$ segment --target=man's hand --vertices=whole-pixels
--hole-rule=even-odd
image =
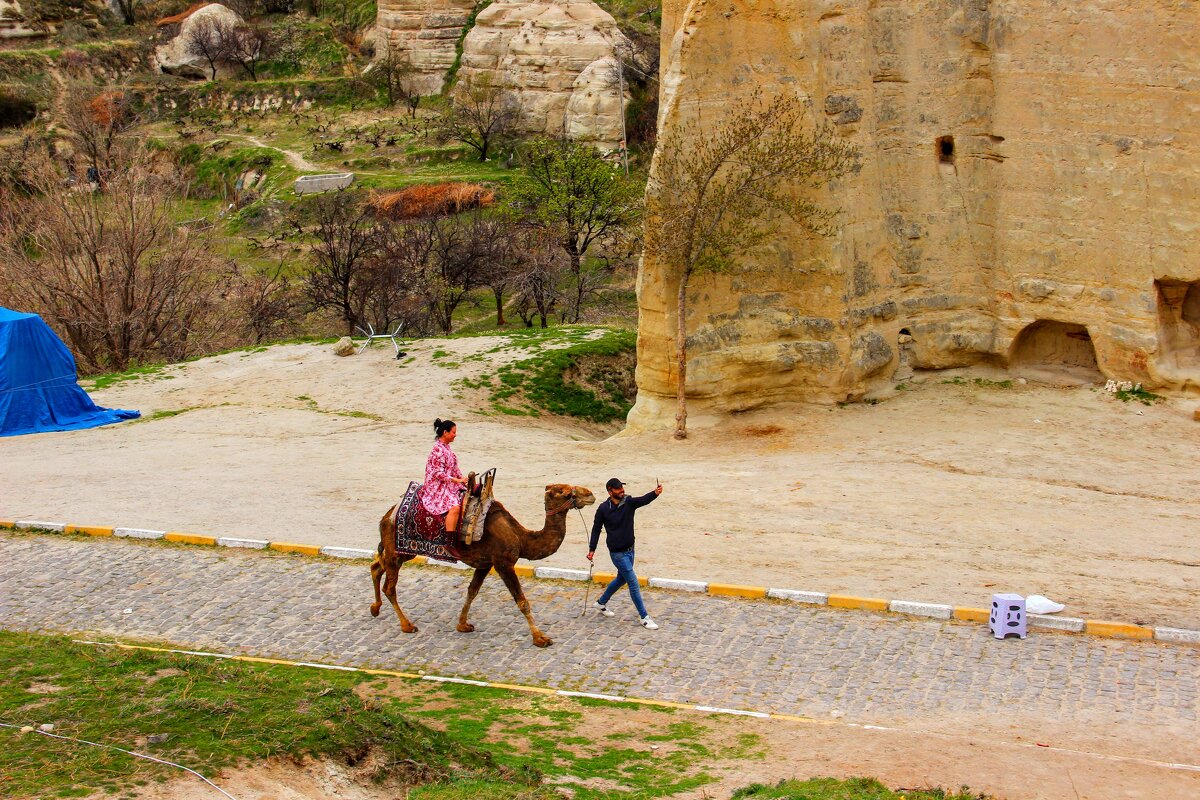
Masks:
[[[654,492],[656,496],[661,495],[663,491],[663,486],[660,482],[655,488]]]
[[[589,551],[586,556],[589,561],[593,561],[594,557],[594,551]]]

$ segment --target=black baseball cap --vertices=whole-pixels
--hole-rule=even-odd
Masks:
[[[606,484],[606,490],[612,490],[623,487],[623,482],[618,479],[614,477],[609,479]]]

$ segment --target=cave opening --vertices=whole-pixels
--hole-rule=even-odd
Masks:
[[[953,165],[955,162],[955,146],[954,137],[949,135],[939,137],[936,141],[936,146],[939,163]]]
[[[1102,382],[1105,376],[1099,369],[1095,349],[1088,329],[1083,324],[1042,319],[1029,324],[1015,338],[1010,352],[1009,363],[1012,372],[1032,380],[1060,385],[1082,385]]]
[[[1164,279],[1155,281],[1158,314],[1160,363],[1167,368],[1200,373],[1200,281],[1188,281]]]

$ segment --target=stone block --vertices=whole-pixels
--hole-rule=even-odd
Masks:
[[[770,598],[815,605],[823,605],[827,604],[829,595],[824,593],[787,589],[769,588],[766,595]]]
[[[18,520],[15,524],[14,528],[25,530],[33,529],[63,532],[66,526],[65,523],[61,523],[33,520]]]
[[[588,571],[584,570],[555,568],[538,566],[535,570],[536,577],[546,579],[552,579],[582,581],[587,581],[589,577]]]
[[[1083,619],[1037,614],[1029,614],[1028,618],[1030,627],[1064,631],[1068,632],[1079,633],[1083,632],[1086,623]]]
[[[114,536],[120,537],[144,539],[152,540],[164,538],[166,531],[144,529],[128,528],[114,528]]]
[[[372,559],[376,554],[376,550],[372,549],[367,549],[327,546],[320,548],[320,554],[330,557],[352,559]]]
[[[337,174],[313,175],[308,175],[297,178],[294,184],[294,190],[297,195],[325,192],[349,187],[354,182],[354,173],[335,173]]]
[[[950,619],[953,614],[953,607],[949,605],[925,603],[912,601],[894,600],[889,603],[889,610],[895,613],[900,613],[946,620]]]
[[[255,549],[264,549],[268,547],[270,541],[264,540],[239,538],[233,537],[218,537],[217,542],[218,546],[227,547]]]

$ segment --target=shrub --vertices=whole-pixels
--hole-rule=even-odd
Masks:
[[[478,184],[464,183],[417,184],[397,192],[373,193],[367,203],[377,216],[395,220],[407,220],[452,214],[491,206],[495,200],[494,192]]]

